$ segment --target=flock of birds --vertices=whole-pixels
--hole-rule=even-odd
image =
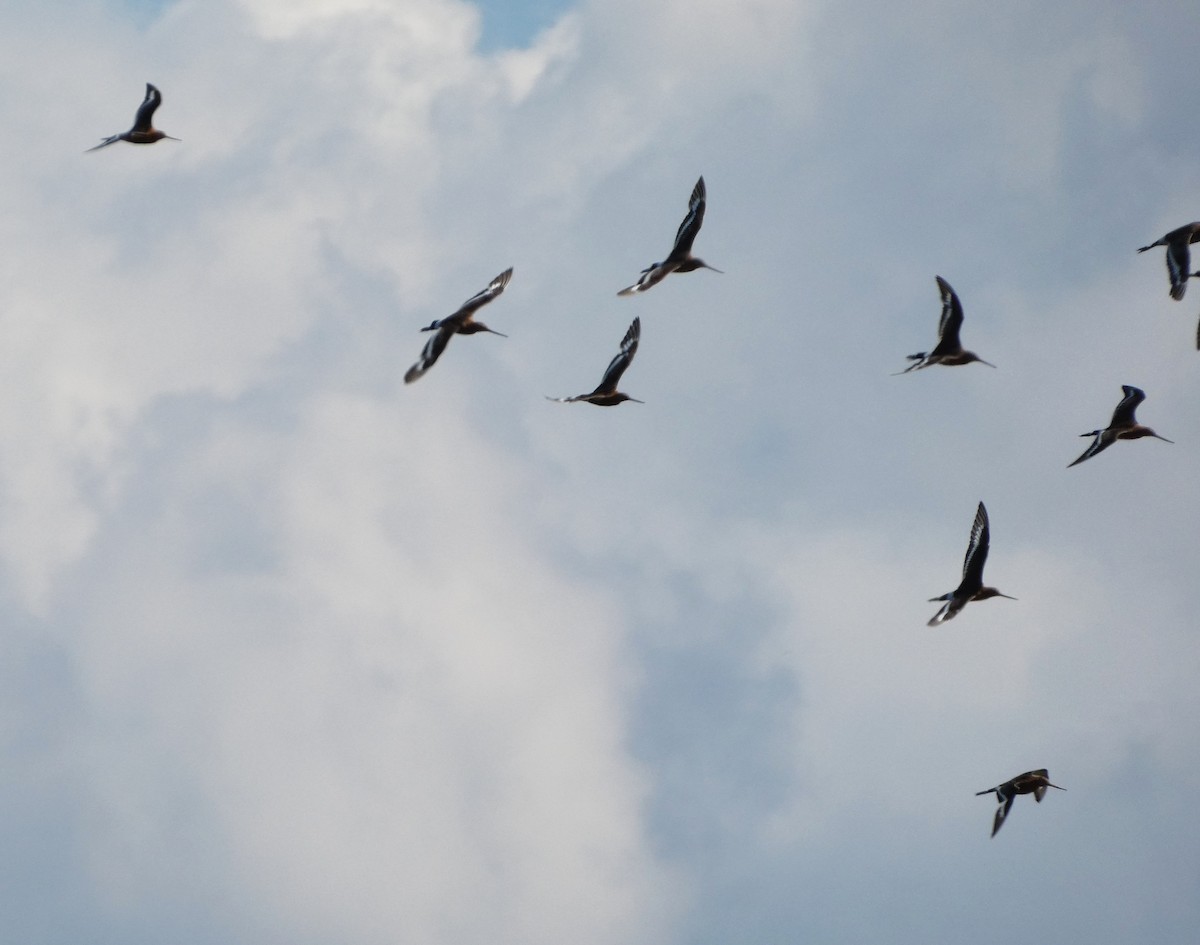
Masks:
[[[510,267],[452,313],[420,330],[432,333],[415,364],[404,375],[405,384],[418,380],[436,363],[454,334],[468,335],[482,332],[508,337],[475,320],[475,313],[501,295],[515,271]],[[929,601],[945,603],[927,623],[935,627],[955,617],[970,602],[997,597],[1013,598],[983,583],[983,571],[989,551],[990,531],[987,510],[981,500],[974,519],[958,588]],[[672,273],[686,273],[702,268],[720,272],[692,254],[692,247],[702,225],[706,204],[706,184],[701,176],[692,190],[687,211],[668,256],[643,270],[636,282],[616,293],[620,296],[632,296],[649,290]],[[956,366],[976,362],[996,367],[961,346],[960,333],[964,316],[961,302],[949,283],[939,275],[936,279],[942,302],[937,344],[932,350],[907,356],[912,363],[900,375],[935,365]],[[1141,389],[1126,384],[1109,426],[1082,434],[1095,440],[1068,468],[1093,457],[1120,439],[1153,437],[1173,443],[1135,420],[1135,410],[1146,397]],[[642,402],[616,389],[637,352],[640,336],[640,318],[635,317],[597,387],[589,393],[548,399],[560,403],[584,402],[611,407],[626,401]],[[1190,244],[1200,240],[1200,221],[1173,230],[1137,252],[1164,245],[1172,299],[1183,300],[1189,278],[1200,277],[1200,271],[1190,273]],[[1050,782],[1047,769],[1034,769],[976,795],[996,794],[998,805],[993,819],[992,837],[1004,823],[1017,795],[1032,794],[1039,804],[1049,788],[1067,790]],[[150,83],[131,130],[109,136],[88,151],[98,150],[122,140],[134,144],[150,144],[163,139],[179,140],[153,127],[153,115],[162,102],[162,94]],[[1200,327],[1196,343],[1200,349]]]
[[[511,278],[513,271],[511,267],[498,276],[483,290],[466,301],[452,314],[434,322],[422,330],[435,332],[423,348],[418,361],[405,373],[405,383],[411,383],[421,377],[437,360],[454,334],[473,334],[479,332],[501,334],[474,319],[475,313],[500,295]],[[690,272],[702,267],[721,272],[690,253],[703,221],[706,204],[706,187],[702,176],[694,187],[689,200],[688,212],[678,229],[673,247],[664,260],[652,264],[642,271],[636,282],[618,292],[618,296],[628,296],[647,291],[673,272]],[[640,319],[635,318],[623,338],[619,351],[610,363],[597,387],[589,393],[566,397],[546,399],[561,403],[586,402],[601,406],[614,406],[626,401],[643,402],[617,390],[620,380],[636,353],[640,337]]]

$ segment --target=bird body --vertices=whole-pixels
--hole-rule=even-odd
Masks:
[[[1200,241],[1200,222],[1193,222],[1173,230],[1151,244],[1139,248],[1137,252],[1141,253],[1158,246],[1166,246],[1166,263],[1171,286],[1169,295],[1177,301],[1183,299],[1189,277],[1200,276],[1200,272],[1189,274],[1190,257],[1189,244]]]
[[[630,364],[637,350],[640,337],[640,318],[635,318],[624,336],[619,352],[611,361],[600,383],[593,392],[564,398],[546,398],[560,403],[587,402],[600,406],[614,406],[627,400],[639,403],[643,402],[616,390],[621,377]]]
[[[957,366],[977,361],[988,366],[995,367],[970,351],[964,350],[960,341],[960,331],[963,320],[963,311],[961,303],[953,288],[941,276],[935,276],[942,302],[942,310],[939,323],[939,340],[933,351],[921,352],[908,356],[908,360],[915,362],[899,374],[921,369],[937,364],[948,366]]]
[[[150,144],[162,139],[180,140],[154,128],[152,124],[153,115],[162,102],[161,92],[153,84],[147,83],[144,101],[138,109],[133,127],[128,131],[107,137],[99,144],[87,150],[94,151],[123,140],[135,144]]]
[[[472,319],[478,309],[492,301],[501,294],[511,278],[513,271],[511,267],[492,280],[487,287],[463,303],[458,310],[442,319],[434,321],[420,331],[433,333],[423,349],[417,362],[405,374],[405,383],[411,383],[418,379],[436,362],[454,334],[472,334],[483,331],[507,337]]]
[[[691,248],[703,222],[706,204],[706,189],[702,175],[696,184],[690,197],[688,211],[678,230],[674,246],[665,260],[655,263],[643,270],[637,282],[620,291],[617,295],[624,296],[636,294],[647,290],[663,280],[671,272],[687,273],[699,268],[707,268],[721,272],[691,254]]]
[[[999,806],[995,814],[991,836],[995,835],[1005,821],[1016,795],[1033,793],[1037,803],[1041,802],[1048,788],[1052,787],[1059,790],[1067,790],[1049,782],[1048,769],[1036,769],[1022,774],[993,788],[975,793],[977,797],[990,793],[996,793]]]
[[[947,603],[928,621],[928,626],[936,626],[955,617],[968,602],[985,600],[997,596],[1014,599],[992,587],[984,586],[982,576],[989,550],[990,530],[986,508],[981,500],[978,506],[971,532],[963,567],[963,576],[960,584],[955,590],[930,600],[930,602],[943,601]]]
[[[1123,385],[1122,389],[1125,396],[1115,409],[1109,427],[1080,434],[1084,437],[1093,436],[1095,440],[1068,468],[1083,462],[1107,448],[1120,439],[1136,439],[1149,436],[1171,443],[1173,442],[1159,435],[1149,428],[1137,422],[1135,416],[1137,406],[1144,400],[1146,395],[1141,389],[1128,385]]]

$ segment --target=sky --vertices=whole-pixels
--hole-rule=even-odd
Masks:
[[[1134,251],[1200,215],[1193,66],[1200,14],[1193,3],[708,2],[469,3],[464,0],[67,0],[0,8],[0,116],[7,131],[0,194],[0,924],[21,943],[695,945],[737,942],[1189,942],[1200,924],[1200,755],[1197,348],[1200,287],[1172,302],[1161,249]],[[417,384],[401,380],[427,338],[419,332],[513,266],[512,282],[479,316],[499,333],[458,337]],[[975,507],[982,499],[992,519],[986,580],[1014,598],[972,603],[951,622],[929,629],[935,597],[957,586]],[[694,251],[719,270],[678,274],[632,299],[615,295],[668,249],[701,174],[709,205]],[[963,343],[991,363],[894,375],[937,340],[939,274],[963,299]],[[1173,442],[1126,441],[1069,470],[1128,383],[1147,391],[1137,417]],[[593,389],[635,316],[643,333],[621,389],[644,402],[609,408],[546,401]],[[1067,792],[1017,800],[1002,832],[989,839],[995,798],[974,793],[1041,766]],[[155,125],[182,141],[84,150],[129,126],[148,81],[163,90]]]

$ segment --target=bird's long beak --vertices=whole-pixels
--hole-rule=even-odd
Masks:
[[[504,334],[489,328],[484,330],[488,331],[487,332],[499,335],[501,337],[509,337]]]
[[[1156,434],[1152,434],[1154,437],[1169,443],[1173,443],[1175,442]]]
[[[991,367],[996,368],[996,365],[993,364],[982,359],[979,359],[979,362],[987,366]]]

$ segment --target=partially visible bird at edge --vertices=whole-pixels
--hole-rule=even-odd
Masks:
[[[620,350],[610,363],[599,385],[591,393],[561,398],[546,398],[559,403],[586,402],[602,406],[613,406],[628,400],[638,403],[644,403],[616,389],[621,377],[632,361],[638,346],[640,335],[640,318],[634,318],[621,344]]]
[[[1053,784],[1049,781],[1047,769],[1036,769],[1022,774],[993,788],[975,793],[977,797],[991,793],[996,793],[999,805],[995,813],[991,836],[994,837],[1004,822],[1017,795],[1033,793],[1037,804],[1041,802],[1048,788],[1052,787],[1056,789],[1065,791],[1066,789]]]
[[[1120,439],[1134,439],[1150,436],[1170,443],[1174,442],[1159,435],[1149,428],[1138,423],[1135,416],[1137,406],[1144,400],[1146,395],[1141,389],[1127,385],[1122,385],[1124,396],[1115,409],[1109,426],[1102,430],[1095,430],[1080,435],[1084,437],[1095,436],[1094,442],[1074,461],[1067,468],[1077,465],[1106,449]]]
[[[707,268],[717,272],[721,272],[693,255],[690,250],[702,224],[706,205],[706,189],[702,175],[697,182],[690,197],[688,211],[678,230],[673,248],[663,262],[657,262],[643,270],[637,282],[619,291],[618,296],[626,296],[646,291],[661,281],[672,272],[687,273],[699,268]]]
[[[915,362],[903,371],[895,373],[901,374],[939,364],[949,366],[955,366],[974,362],[978,362],[994,368],[995,365],[985,361],[972,352],[963,349],[960,340],[960,330],[963,320],[963,311],[959,298],[951,286],[941,276],[935,276],[942,300],[942,310],[939,323],[939,340],[933,351],[921,352],[908,356],[908,360]]]
[[[999,591],[995,588],[983,585],[983,571],[989,551],[990,536],[989,519],[982,500],[978,506],[971,532],[967,551],[964,560],[962,581],[955,590],[930,600],[930,602],[945,601],[944,605],[928,622],[928,627],[936,626],[955,617],[968,602],[985,600],[995,596],[1016,599]]]
[[[1178,301],[1183,299],[1187,286],[1187,280],[1192,277],[1200,277],[1200,272],[1189,273],[1190,257],[1189,244],[1200,241],[1200,222],[1193,222],[1173,230],[1151,244],[1139,248],[1137,252],[1141,253],[1158,246],[1166,246],[1166,263],[1171,287],[1169,293],[1172,299]]]
[[[180,140],[154,128],[152,124],[153,115],[162,102],[162,95],[154,85],[147,83],[145,99],[137,111],[133,127],[128,131],[107,137],[99,144],[86,151],[95,151],[122,140],[135,144],[150,144],[162,139]]]
[[[513,271],[511,267],[492,280],[487,287],[466,301],[452,314],[432,323],[420,331],[434,332],[423,349],[418,360],[405,374],[405,384],[412,383],[423,375],[437,360],[454,334],[470,334],[485,332],[506,336],[473,319],[474,313],[500,295],[511,278]]]

